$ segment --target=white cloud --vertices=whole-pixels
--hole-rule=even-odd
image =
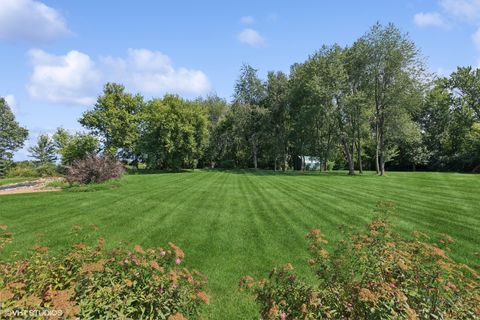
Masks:
[[[428,13],[419,13],[415,14],[414,18],[414,22],[417,26],[424,27],[430,26],[439,27],[445,27],[446,25],[445,21],[444,21],[442,16],[439,13],[435,12],[432,12]]]
[[[52,8],[47,6],[41,2],[33,0],[0,0],[0,39],[12,41],[43,42],[47,42],[63,36],[71,34],[70,30],[67,27],[64,19],[59,12]]]
[[[95,101],[94,94],[95,90],[100,84],[101,76],[94,63],[88,55],[74,50],[69,52],[65,55],[52,55],[38,49],[34,49],[29,52],[33,69],[27,88],[30,95],[34,98],[47,101],[60,103],[86,105],[91,104]]]
[[[183,67],[177,68],[174,67],[169,57],[161,52],[144,49],[129,49],[126,58],[105,57],[102,60],[107,69],[107,74],[113,74],[111,81],[120,81],[142,92],[153,94],[178,93],[178,94],[197,95],[207,92],[211,87],[207,76],[201,70],[188,69]]]
[[[444,11],[452,15],[463,19],[467,19],[471,22],[477,22],[480,17],[480,0],[440,0],[440,4]]]
[[[103,83],[110,81],[122,83],[130,89],[144,93],[159,95],[167,93],[172,93],[192,95],[198,95],[209,91],[211,87],[208,78],[202,71],[184,68],[175,68],[168,56],[158,51],[152,51],[145,49],[129,49],[126,58],[109,56],[102,57],[97,61],[92,60],[87,54],[73,50],[64,55],[53,55],[40,50],[36,49],[29,52],[33,69],[27,88],[30,96],[36,99],[58,103],[85,105],[90,105],[94,103]]]
[[[252,16],[244,16],[242,17],[241,17],[240,21],[242,22],[240,23],[247,24],[253,24],[255,20],[254,19]]]
[[[265,39],[255,30],[250,28],[246,28],[238,34],[238,40],[243,43],[253,46],[263,46],[265,43]]]

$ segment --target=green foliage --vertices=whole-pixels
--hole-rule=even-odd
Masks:
[[[148,167],[152,169],[168,169],[195,168],[204,151],[208,135],[207,122],[207,118],[204,112],[198,104],[187,102],[177,96],[167,95],[162,99],[155,99],[148,102],[143,115],[141,127],[141,148],[142,154]]]
[[[234,160],[222,160],[218,165],[219,168],[226,169],[233,169],[235,168],[235,164]]]
[[[420,51],[410,37],[392,24],[383,25],[378,22],[350,45],[323,45],[303,62],[293,64],[288,73],[269,71],[265,80],[259,77],[258,70],[247,64],[241,66],[231,103],[215,95],[189,101],[170,95],[145,102],[144,96],[127,92],[122,84],[106,83],[93,108],[85,112],[79,121],[91,134],[70,134],[64,130],[55,134],[54,141],[65,167],[91,153],[101,151],[121,160],[135,169],[146,166],[150,169],[187,169],[199,167],[215,167],[225,160],[233,160],[237,168],[262,168],[286,170],[293,166],[305,169],[305,163],[296,160],[305,157],[315,157],[321,161],[323,171],[329,161],[335,161],[337,169],[348,169],[348,174],[362,173],[365,168],[384,175],[386,169],[414,170],[418,169],[469,171],[478,172],[480,168],[477,129],[480,119],[480,71],[471,67],[460,67],[448,77],[434,80],[426,73],[424,60]],[[26,139],[27,132],[17,124],[10,109],[2,98],[0,125],[0,160],[9,161]],[[32,156],[42,163],[53,161],[53,147],[43,135],[32,149]],[[5,162],[0,167],[0,175],[5,174]]]
[[[449,244],[454,240],[445,234],[437,244],[425,243],[426,235],[416,232],[413,239],[404,238],[393,232],[387,218],[393,208],[390,202],[381,202],[377,210],[378,217],[369,224],[363,232],[353,232],[344,230],[343,237],[334,251],[327,251],[327,241],[319,230],[313,230],[308,234],[310,258],[309,263],[318,278],[318,284],[303,281],[293,272],[290,264],[271,272],[269,278],[255,283],[251,277],[242,278],[241,287],[253,290],[260,308],[261,319],[457,319],[477,319],[480,315],[478,304],[480,296],[479,274],[468,266],[454,262],[447,254]]]
[[[240,74],[238,79],[235,84],[234,91],[234,103],[239,104],[260,105],[266,97],[265,87],[260,79],[258,78],[257,73],[258,70],[247,64],[243,64],[240,70]]]
[[[269,117],[267,125],[266,124],[267,135],[266,139],[270,142],[269,145],[268,152],[273,160],[274,160],[275,168],[278,160],[280,162],[280,166],[284,172],[288,169],[288,155],[290,147],[289,138],[291,131],[291,125],[290,104],[288,98],[288,76],[281,72],[269,72],[267,78],[267,84],[266,86],[267,96],[265,100],[265,105],[269,112]]]
[[[234,151],[243,164],[248,167],[249,160],[252,159],[254,168],[257,169],[258,163],[258,159],[263,143],[267,138],[265,130],[269,119],[269,110],[259,105],[241,104],[236,104],[232,106],[232,112],[233,128],[231,129],[234,135],[233,144]]]
[[[7,169],[7,164],[8,162],[6,160],[2,159],[0,159],[0,178],[3,178],[5,176]]]
[[[326,165],[327,171],[332,171],[334,169],[335,165],[335,161],[327,161]]]
[[[480,74],[470,68],[459,68],[456,72],[452,73],[449,78],[442,78],[437,80],[429,92],[421,109],[418,114],[418,121],[423,132],[423,144],[427,151],[429,168],[439,170],[450,170],[477,171],[480,164],[478,141],[478,131],[479,123],[478,110],[480,103],[477,99],[477,94],[475,90]]]
[[[30,157],[34,158],[39,165],[44,165],[49,163],[53,163],[57,158],[56,153],[56,147],[54,141],[46,134],[41,134],[37,140],[37,144],[29,148],[28,150],[30,153]]]
[[[373,98],[374,112],[374,133],[376,144],[376,154],[377,172],[382,176],[385,171],[385,164],[388,160],[387,153],[394,143],[396,131],[394,126],[398,126],[398,115],[407,114],[403,119],[411,122],[412,109],[421,105],[422,90],[421,81],[423,80],[425,68],[419,52],[414,43],[407,34],[403,34],[392,23],[385,26],[376,23],[367,34],[362,37],[369,59],[365,70],[368,81],[368,94]]]
[[[97,245],[92,247],[80,242],[69,250],[60,254],[50,254],[47,247],[35,245],[31,254],[26,258],[10,262],[0,261],[0,310],[2,318],[16,318],[13,314],[22,315],[36,309],[56,310],[63,319],[75,317],[88,318],[180,319],[197,317],[204,304],[208,304],[209,299],[204,290],[207,278],[197,271],[191,272],[181,266],[184,262],[184,252],[170,241],[167,248],[152,248],[144,249],[137,244],[131,251],[125,245],[107,251],[104,247],[104,240],[100,238]],[[2,225],[0,229],[0,250],[12,240],[12,234],[6,232],[6,226]],[[83,226],[75,225],[75,230],[80,230]]]
[[[22,147],[28,135],[28,130],[20,126],[16,120],[14,115],[4,98],[0,96],[0,160],[11,160],[14,152]]]
[[[99,149],[99,143],[97,138],[90,134],[79,133],[71,134],[63,128],[58,128],[54,135],[53,134],[53,139],[57,148],[58,152],[61,156],[61,160],[62,164],[68,166],[74,163],[74,161],[83,159],[89,155],[96,153]]]
[[[6,176],[9,177],[37,177],[37,173],[35,169],[35,166],[29,161],[23,161],[21,162],[17,162],[12,165],[7,171]]]
[[[215,167],[215,161],[222,158],[222,144],[224,143],[218,129],[222,120],[223,120],[228,111],[228,105],[225,100],[215,95],[209,95],[204,99],[200,98],[195,100],[194,103],[199,105],[206,113],[208,120],[208,140],[207,140],[203,157],[199,162],[204,166]]]
[[[239,160],[238,162],[243,162],[244,166],[248,166],[247,163],[251,157],[255,170],[258,166],[258,160],[263,143],[267,138],[267,130],[269,118],[269,111],[263,105],[266,95],[266,89],[264,85],[257,75],[257,70],[245,63],[241,68],[240,75],[235,85],[234,91],[231,120],[232,127],[230,130],[234,136],[229,147]]]
[[[24,161],[18,162],[12,164],[7,171],[6,174],[7,177],[24,177],[29,178],[57,176],[59,173],[59,169],[56,165],[51,163],[47,163],[39,165],[30,161]]]
[[[36,172],[38,176],[42,177],[46,177],[57,176],[59,173],[59,168],[54,164],[50,163],[46,163],[35,167]]]
[[[103,95],[99,96],[93,110],[86,111],[79,121],[85,127],[93,132],[96,136],[100,137],[105,151],[114,157],[119,153],[121,158],[135,161],[139,158],[138,141],[138,137],[139,133],[138,128],[141,112],[144,105],[143,98],[140,94],[134,95],[125,92],[124,86],[116,83],[108,83],[104,86]]]

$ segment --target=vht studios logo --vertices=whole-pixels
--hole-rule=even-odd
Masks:
[[[29,317],[61,317],[63,314],[63,310],[47,309],[41,309],[43,310],[35,309],[31,309],[29,310],[13,310],[5,312],[3,314],[9,317],[20,317],[24,318]]]

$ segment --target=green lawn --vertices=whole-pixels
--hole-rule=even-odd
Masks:
[[[96,224],[99,228],[98,232],[112,244],[124,239],[145,246],[159,246],[171,241],[183,248],[186,254],[186,267],[199,269],[208,275],[212,303],[205,313],[205,319],[255,319],[256,305],[247,294],[238,291],[238,280],[245,275],[260,277],[266,276],[272,267],[291,261],[301,272],[306,271],[306,243],[303,236],[312,228],[320,228],[332,241],[338,237],[338,227],[342,224],[361,226],[372,217],[372,210],[378,200],[393,200],[398,206],[392,222],[396,230],[406,234],[413,230],[424,231],[434,238],[441,233],[448,233],[457,240],[451,251],[454,257],[473,266],[479,263],[474,254],[480,246],[480,175],[441,173],[388,173],[388,177],[378,177],[371,173],[360,176],[349,177],[342,173],[316,174],[276,174],[264,171],[208,172],[193,172],[126,176],[112,188],[93,192],[61,192],[0,196],[0,224],[6,224],[15,235],[15,241],[7,248],[6,256],[15,250],[24,252],[41,238],[42,243],[58,250],[72,244],[71,226],[75,224],[87,225]]]

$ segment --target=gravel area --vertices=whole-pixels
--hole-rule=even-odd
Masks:
[[[54,177],[47,178],[42,178],[37,180],[31,181],[12,184],[0,186],[0,195],[13,194],[27,193],[42,192],[51,192],[60,191],[60,188],[53,188],[47,187],[47,184],[54,181],[62,180],[64,178]]]

